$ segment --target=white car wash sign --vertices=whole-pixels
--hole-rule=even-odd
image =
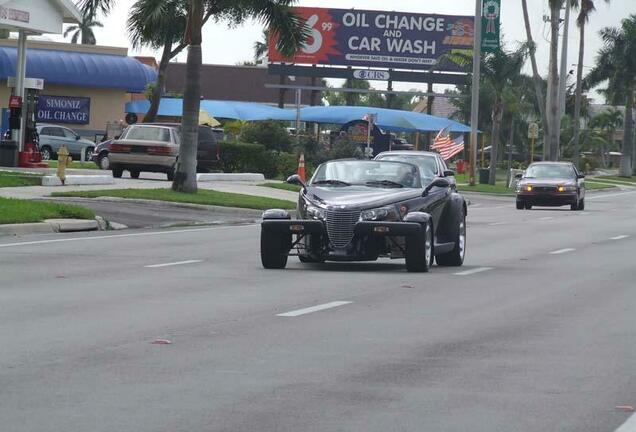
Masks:
[[[90,123],[90,97],[84,97],[57,96],[45,95],[40,95],[38,99],[36,120],[39,122],[56,123],[79,124],[84,125]]]

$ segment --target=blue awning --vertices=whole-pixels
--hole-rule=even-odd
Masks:
[[[219,119],[235,119],[247,121],[270,120],[291,120],[295,118],[296,113],[259,103],[211,100],[202,100],[200,106],[210,115]],[[162,98],[159,106],[158,115],[174,117],[181,117],[183,109],[183,100],[180,98]],[[148,100],[128,102],[124,111],[131,113],[146,113],[151,105]]]
[[[470,127],[449,119],[415,112],[382,108],[355,106],[316,106],[301,109],[301,121],[331,124],[344,124],[351,121],[363,119],[366,114],[377,114],[377,125],[383,129],[396,132],[437,131],[449,127],[450,132],[461,133],[470,132]]]
[[[27,65],[26,76],[30,78],[39,78],[50,84],[54,84],[84,87],[96,87],[122,89],[132,93],[140,93],[144,91],[148,83],[156,81],[157,74],[154,69],[130,57],[103,54],[27,48]],[[12,47],[0,47],[0,79],[6,79],[11,76],[15,76],[17,57],[17,49]]]

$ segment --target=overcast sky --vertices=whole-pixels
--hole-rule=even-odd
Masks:
[[[203,62],[213,64],[232,64],[253,59],[253,43],[260,38],[263,26],[256,22],[250,22],[238,28],[229,29],[226,22],[209,22],[204,29],[203,40]],[[392,10],[404,12],[468,15],[474,15],[474,0],[448,0],[444,1],[424,0],[394,0],[390,2],[383,0],[300,0],[297,4],[304,6],[387,10],[387,4],[391,5]],[[592,66],[597,52],[601,45],[598,31],[603,27],[620,25],[620,20],[632,13],[636,13],[636,0],[612,0],[608,6],[603,0],[596,0],[597,11],[591,18],[586,40],[585,66]],[[94,28],[98,44],[105,45],[127,47],[129,42],[124,28],[130,7],[136,0],[115,0],[116,6],[107,17],[100,17],[99,20],[104,24],[104,28]],[[547,75],[549,34],[549,25],[543,22],[543,15],[549,14],[548,0],[528,0],[529,10],[534,39],[538,46],[537,51],[538,61],[541,72]],[[506,42],[511,45],[526,39],[520,0],[502,0],[502,26]],[[568,65],[573,69],[578,57],[578,32],[573,15],[570,28]],[[129,54],[160,55],[144,48],[140,53],[131,51]],[[186,56],[185,52],[178,57],[177,61],[185,61]],[[400,88],[411,88],[416,86],[404,83]],[[61,36],[50,36],[56,40],[62,40]]]

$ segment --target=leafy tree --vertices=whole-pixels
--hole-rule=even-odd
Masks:
[[[300,48],[307,38],[308,32],[304,22],[290,8],[297,0],[187,0],[188,6],[187,23],[183,38],[188,47],[188,54],[184,92],[182,126],[182,140],[172,188],[176,191],[193,193],[197,191],[196,175],[198,130],[198,121],[201,95],[200,78],[202,59],[201,45],[202,41],[202,29],[206,15],[218,21],[224,20],[232,24],[239,24],[248,19],[254,18],[260,21],[273,32],[277,39],[277,47],[285,56],[291,56]],[[108,13],[117,0],[81,0],[80,4],[84,12],[94,16],[96,12]],[[156,0],[160,5],[163,0]]]
[[[614,143],[614,136],[616,131],[623,123],[623,114],[617,109],[614,108],[603,112],[594,117],[590,122],[590,127],[594,129],[599,129],[602,131],[604,140],[600,142],[599,151],[603,168],[607,167],[606,157],[605,156],[607,151],[611,151]]]
[[[241,135],[242,142],[253,143],[264,145],[268,150],[289,151],[291,147],[291,137],[285,128],[280,122],[274,121],[264,121],[260,122],[252,122],[247,124],[243,129]]]
[[[633,113],[634,109],[634,92],[636,88],[636,15],[630,15],[630,17],[622,20],[620,28],[604,28],[600,33],[604,43],[603,48],[599,51],[596,61],[596,65],[584,80],[584,85],[589,88],[606,81],[608,82],[607,94],[615,101],[622,99],[625,105],[624,130],[619,175],[627,177],[632,175],[633,165],[632,156],[634,137]]]
[[[254,51],[254,63],[259,64],[263,62],[266,58],[268,53],[269,29],[263,29],[261,36],[261,40],[255,42],[253,47]]]
[[[64,31],[63,36],[66,37],[72,33],[71,43],[76,44],[79,38],[81,45],[96,45],[96,39],[92,27],[103,27],[103,24],[96,20],[94,15],[84,13],[81,21],[79,24],[70,26]]]

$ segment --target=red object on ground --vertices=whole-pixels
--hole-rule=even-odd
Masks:
[[[460,174],[464,174],[466,169],[466,163],[464,160],[460,159],[456,161],[456,165],[457,173]]]
[[[18,166],[25,168],[47,168],[49,164],[42,163],[42,159],[41,154],[33,143],[25,143],[25,150],[18,153]]]
[[[304,155],[302,152],[300,155],[297,174],[304,183],[305,181],[306,174],[305,171],[305,162]]]

